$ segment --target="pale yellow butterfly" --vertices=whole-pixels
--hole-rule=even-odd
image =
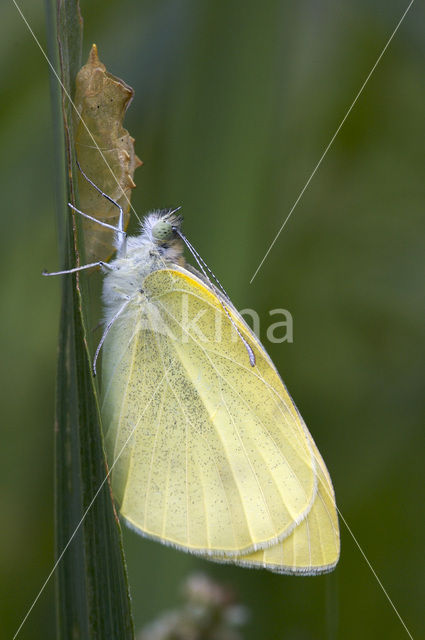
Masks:
[[[106,327],[94,361],[103,345],[102,388],[102,411],[106,449],[114,497],[127,524],[143,535],[212,560],[250,567],[262,567],[276,572],[310,575],[332,571],[340,555],[339,530],[332,484],[327,469],[313,440],[266,351],[224,293],[208,277],[205,264],[181,232],[181,218],[173,210],[150,213],[144,221],[140,235],[127,238],[120,223],[116,231],[117,257],[108,265],[99,262],[105,272],[103,295]],[[183,239],[197,260],[202,274],[185,263]]]
[[[160,211],[147,216],[140,237],[129,238],[125,253],[112,262],[103,286],[107,325],[112,324],[104,345],[102,409],[108,458],[112,471],[112,489],[126,523],[145,535],[194,553],[246,566],[260,566],[281,572],[317,573],[333,569],[339,557],[339,533],[331,480],[322,459],[304,423],[265,350],[226,297],[203,276],[184,263],[179,216]],[[256,359],[253,367],[245,345],[249,344]]]

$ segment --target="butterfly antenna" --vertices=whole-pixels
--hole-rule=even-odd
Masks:
[[[204,276],[211,285],[214,286],[205,269],[207,269],[219,286],[219,287],[226,298],[230,301],[230,299],[226,291],[217,278],[199,254],[180,229],[175,226],[174,230],[184,242],[195,259]],[[231,323],[244,345],[248,353],[250,364],[253,368],[256,362],[255,355],[251,346],[241,333],[230,314],[228,308],[220,298],[218,298],[221,305]]]
[[[182,233],[183,238],[182,238],[197,261],[199,266],[199,260],[210,274],[213,278],[224,295],[230,302],[230,297],[221,283],[218,278],[209,267],[197,251],[187,238]],[[211,282],[210,278],[207,279]]]

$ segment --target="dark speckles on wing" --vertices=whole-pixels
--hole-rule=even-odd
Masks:
[[[120,502],[123,516],[146,534],[192,550],[208,550],[213,553],[247,550],[267,545],[285,535],[311,508],[316,489],[316,479],[308,436],[287,393],[274,369],[253,336],[246,334],[256,350],[257,367],[251,368],[245,347],[238,337],[231,339],[233,328],[220,304],[204,287],[192,285],[190,279],[176,272],[158,271],[147,277],[143,284],[147,300],[132,311],[133,320],[115,325],[105,347],[105,385],[104,416],[108,431],[106,439],[110,463],[130,437],[130,443],[116,464],[112,473],[113,489]],[[222,324],[221,338],[216,338],[217,316]],[[188,305],[182,311],[183,295]]]

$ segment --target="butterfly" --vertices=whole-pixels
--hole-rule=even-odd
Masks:
[[[218,281],[212,282],[209,269],[182,231],[182,218],[177,210],[154,211],[145,217],[138,235],[129,237],[124,231],[122,209],[117,227],[98,222],[115,230],[116,257],[109,263],[100,261],[70,271],[99,266],[104,270],[103,296],[105,329],[95,355],[94,368],[102,348],[102,422],[113,495],[124,521],[140,534],[213,561],[271,570],[278,573],[311,575],[328,572],[336,566],[340,551],[339,527],[333,488],[327,468],[302,418],[264,347],[233,305]],[[184,245],[190,249],[200,271],[185,262]]]

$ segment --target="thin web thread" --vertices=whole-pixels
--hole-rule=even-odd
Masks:
[[[79,112],[71,97],[60,78],[48,56],[25,17],[22,11],[15,0],[12,1],[27,27],[54,75],[59,83],[63,91],[67,97],[74,110],[88,134],[93,142],[93,143],[122,193],[132,211],[140,223],[141,220],[133,206],[106,158],[86,123]]]
[[[28,610],[20,625],[14,635],[12,640],[15,640],[31,612],[54,573],[56,569],[87,515],[104,485],[109,477],[114,467],[118,461],[133,435],[141,419],[161,387],[164,380],[169,370],[169,368],[162,378],[151,398],[147,404],[138,422],[133,429],[116,457],[84,513],[69,539],[62,550],[53,567],[42,586],[38,594]]]
[[[250,282],[251,285],[285,226],[317,171],[328,152],[338,134],[352,110],[387,49],[407,14],[413,4],[414,0],[411,0],[387,42],[381,52],[358,92],[349,108],[319,160],[310,176],[301,191],[294,203],[287,216],[277,233],[258,266],[251,279]]]
[[[250,281],[252,283],[285,225],[313,177],[363,90],[408,12],[415,0],[411,0],[408,6],[358,93],[311,175],[292,208]],[[71,543],[100,492],[135,431],[136,426],[130,434],[89,504],[80,521],[63,549],[33,602],[24,617],[13,638],[15,640],[56,569],[67,549]],[[63,90],[77,114],[116,182],[137,218],[140,219],[121,186],[118,180],[89,129],[80,114],[48,57],[15,0],[11,0],[15,6]],[[413,640],[412,636],[398,611],[359,543],[348,525],[339,508],[336,507],[339,515],[387,599],[400,621],[409,637]],[[149,403],[145,406],[144,413],[163,382],[165,374]],[[325,488],[328,494],[332,497],[329,491]]]
[[[348,524],[346,520],[343,516],[339,508],[336,505],[336,509],[340,517],[349,533],[356,545],[366,563],[389,603],[394,611],[405,630],[410,639],[414,640],[412,635],[390,596],[384,586],[366,555]]]

